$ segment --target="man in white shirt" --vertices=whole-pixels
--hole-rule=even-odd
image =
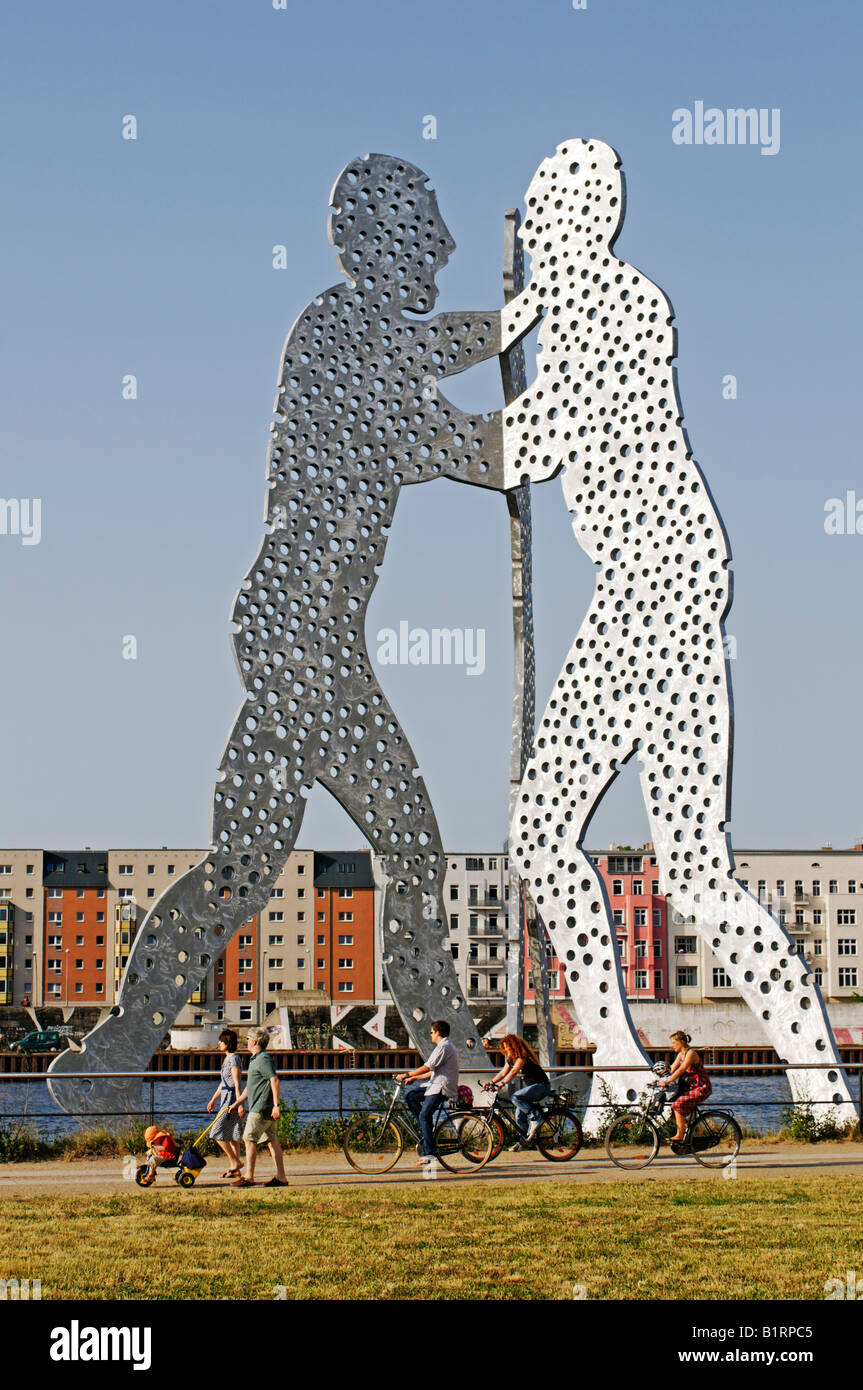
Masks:
[[[430,1077],[427,1085],[412,1085],[405,1093],[405,1100],[419,1122],[422,1139],[422,1149],[421,1164],[434,1153],[432,1130],[432,1119],[435,1112],[445,1099],[456,1099],[458,1095],[459,1064],[457,1050],[449,1038],[450,1026],[447,1021],[434,1021],[431,1025],[431,1038],[434,1048],[426,1063],[409,1073],[398,1074],[396,1079],[405,1083],[418,1082]]]

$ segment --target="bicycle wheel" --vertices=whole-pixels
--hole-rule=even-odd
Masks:
[[[396,1164],[403,1150],[403,1135],[398,1125],[392,1120],[381,1114],[369,1114],[354,1117],[348,1126],[343,1145],[345,1155],[349,1163],[356,1171],[366,1174],[379,1174],[387,1172]]]
[[[628,1111],[616,1118],[606,1134],[605,1145],[607,1154],[617,1166],[626,1169],[640,1169],[652,1162],[659,1149],[659,1135],[652,1121],[639,1111]]]
[[[492,1137],[492,1148],[487,1161],[491,1161],[499,1156],[504,1146],[506,1135],[504,1124],[496,1115],[490,1116],[483,1112],[481,1117],[490,1129]],[[479,1162],[480,1155],[475,1161],[472,1156],[470,1145],[465,1151],[465,1156],[468,1160]]]
[[[742,1139],[741,1131],[734,1117],[719,1111],[702,1111],[689,1131],[688,1148],[699,1163],[710,1168],[722,1168],[733,1162],[739,1151]]]
[[[453,1173],[464,1173],[477,1170],[485,1165],[491,1157],[494,1141],[492,1129],[482,1118],[469,1112],[458,1112],[444,1115],[438,1122],[434,1132],[435,1152],[443,1166]]]
[[[571,1159],[578,1153],[583,1141],[582,1129],[578,1118],[573,1111],[566,1108],[554,1109],[545,1117],[535,1135],[536,1146],[546,1159],[556,1162],[563,1162]]]

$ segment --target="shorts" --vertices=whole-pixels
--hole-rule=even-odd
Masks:
[[[267,1118],[263,1113],[251,1111],[248,1115],[243,1133],[243,1140],[259,1145],[277,1142],[277,1121],[272,1118]]]

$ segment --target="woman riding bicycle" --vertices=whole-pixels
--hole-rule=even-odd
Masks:
[[[519,1035],[506,1034],[499,1043],[505,1059],[503,1068],[488,1084],[490,1088],[498,1089],[519,1076],[526,1084],[513,1095],[516,1124],[527,1141],[532,1140],[543,1118],[536,1103],[551,1093],[552,1085],[533,1048]]]
[[[677,1080],[682,1085],[678,1098],[670,1102],[675,1115],[676,1133],[670,1141],[672,1149],[684,1140],[686,1133],[686,1118],[700,1102],[712,1094],[712,1085],[704,1070],[699,1054],[691,1046],[691,1036],[682,1030],[672,1034],[670,1040],[677,1056],[668,1077],[663,1079],[663,1086],[669,1086]]]

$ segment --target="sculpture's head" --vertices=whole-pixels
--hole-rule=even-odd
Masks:
[[[534,276],[539,268],[537,261],[547,261],[544,252],[565,251],[569,245],[605,251],[611,250],[623,220],[625,205],[625,186],[619,154],[603,142],[573,139],[560,144],[554,155],[544,160],[537,170],[526,193],[526,214],[518,232],[532,258]]]
[[[348,164],[336,180],[330,199],[332,207],[328,227],[330,243],[337,248],[339,267],[356,288],[367,290],[375,300],[420,313],[431,311],[439,293],[434,278],[445,265],[456,246],[439,212],[434,190],[427,188],[427,175],[407,161],[381,154],[369,154]]]

